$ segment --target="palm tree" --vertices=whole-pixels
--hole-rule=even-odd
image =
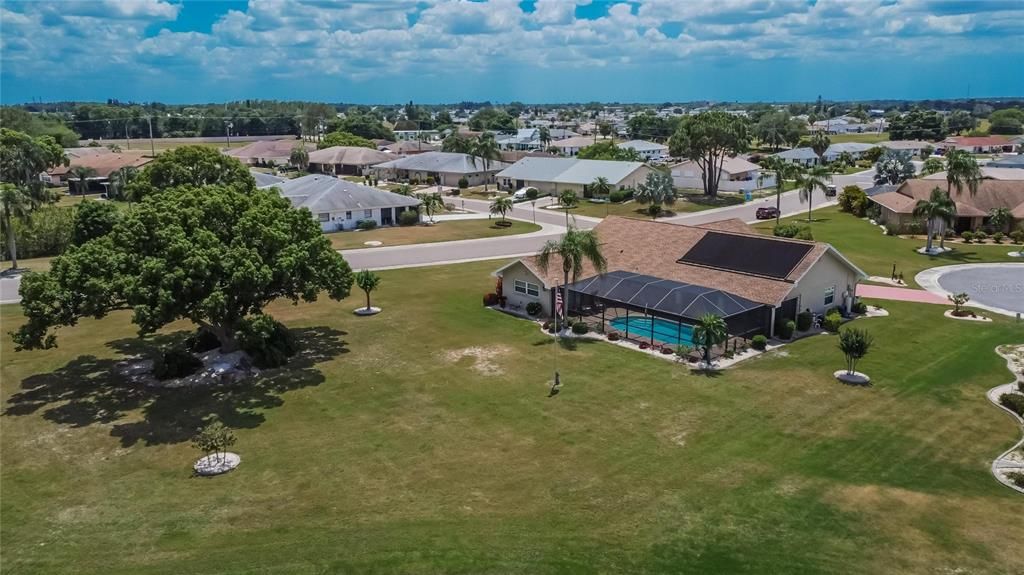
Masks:
[[[653,170],[648,173],[644,182],[638,185],[633,198],[641,204],[652,204],[647,210],[654,220],[662,212],[662,205],[673,205],[676,199],[672,178],[668,173],[658,170]]]
[[[724,343],[728,337],[728,329],[726,323],[721,317],[714,314],[709,313],[703,315],[693,329],[693,340],[694,344],[703,350],[704,362],[706,367],[710,367],[711,363],[711,349],[716,345]]]
[[[129,206],[134,198],[134,194],[129,186],[138,176],[138,169],[133,166],[125,166],[112,173],[109,179],[113,198],[128,200]]]
[[[776,225],[780,224],[781,212],[781,196],[785,190],[785,180],[795,178],[800,171],[798,166],[782,158],[775,156],[768,156],[762,160],[761,167],[765,170],[772,173],[775,177],[776,197]],[[759,175],[758,182],[759,188],[766,179],[763,171]]]
[[[15,220],[26,220],[29,215],[32,203],[30,197],[21,189],[12,184],[4,183],[0,185],[0,229],[7,237],[7,245],[9,256],[12,262],[11,269],[17,269],[17,257],[16,234],[13,224]]]
[[[456,132],[454,131],[443,140],[441,149],[443,152],[458,153],[470,153],[472,150],[472,142],[468,139],[461,136]]]
[[[501,197],[494,200],[490,205],[489,211],[493,215],[500,215],[502,224],[506,222],[506,214],[512,210],[514,206],[512,198],[508,197]]]
[[[953,149],[947,152],[946,156],[947,188],[947,194],[952,195],[952,188],[956,189],[958,195],[962,193],[964,186],[968,188],[970,194],[973,195],[977,193],[978,186],[983,177],[977,161],[966,151]]]
[[[501,156],[499,148],[492,134],[485,132],[480,135],[472,145],[472,149],[470,153],[471,160],[475,167],[478,158],[481,162],[485,172],[488,172],[492,162],[499,160]],[[484,191],[487,192],[488,188],[489,175],[485,173],[484,177],[485,187]]]
[[[394,193],[404,196],[411,197],[413,193],[412,188],[409,184],[401,184],[394,188]]]
[[[927,231],[926,253],[932,253],[934,227],[937,222],[950,223],[956,218],[956,206],[947,193],[938,187],[934,187],[928,200],[919,200],[916,204],[912,213],[914,217],[925,219]]]
[[[88,190],[88,178],[95,176],[97,172],[94,168],[85,166],[73,166],[69,171],[70,179],[74,179],[77,180],[76,186],[80,195],[85,195]]]
[[[434,222],[433,215],[437,212],[444,208],[443,200],[438,192],[426,195],[422,199],[422,206],[432,224]]]
[[[558,203],[564,210],[566,218],[566,227],[569,227],[569,211],[578,206],[578,197],[574,190],[564,190],[558,197]]]
[[[989,214],[989,223],[996,232],[1003,232],[1012,221],[1012,212],[1007,207],[998,207],[992,209]]]
[[[309,162],[309,154],[304,145],[300,144],[292,148],[289,158],[289,162],[302,170],[307,169]]]
[[[828,135],[822,131],[818,131],[813,134],[810,142],[810,146],[819,159],[819,164],[821,164],[823,155],[827,150],[831,144],[831,141]]]
[[[589,188],[595,197],[606,197],[611,194],[612,188],[607,178],[599,175],[590,185]]]
[[[828,182],[831,181],[831,175],[827,169],[823,166],[817,165],[796,174],[796,181],[799,191],[799,201],[808,203],[808,216],[807,221],[811,223],[811,219],[813,194],[816,189],[826,193],[828,188]]]
[[[582,271],[584,263],[589,261],[598,273],[604,273],[607,265],[598,236],[593,230],[581,230],[569,227],[564,235],[558,241],[550,240],[543,245],[538,257],[538,264],[546,271],[555,255],[560,256],[564,276],[562,317],[565,317],[568,306],[568,286],[570,282],[570,272],[574,282]]]
[[[381,281],[381,277],[368,270],[362,270],[355,275],[354,279],[357,286],[366,293],[366,309],[367,311],[371,310],[371,304],[370,293],[378,287]]]
[[[851,153],[844,151],[837,156],[837,162],[842,165],[848,167],[853,166],[855,162],[853,157]]]
[[[539,140],[541,144],[542,148],[546,148],[551,141],[550,130],[546,127],[539,127]]]

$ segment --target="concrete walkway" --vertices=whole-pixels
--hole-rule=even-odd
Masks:
[[[1001,483],[1019,492],[1024,493],[1024,488],[1015,485],[1005,478],[1004,474],[1011,472],[1024,472],[1024,457],[1018,454],[1017,450],[1024,445],[1024,437],[1017,443],[994,460],[991,467],[992,474]],[[1013,382],[995,387],[986,393],[987,398],[997,407],[1008,413],[1019,424],[1024,425],[1024,419],[1001,404],[998,400],[1002,394],[1016,391],[1018,379],[1016,376]],[[1020,368],[1013,359],[1015,348],[1024,346],[1007,346],[1004,350],[996,347],[996,353],[1007,360],[1007,368],[1015,375]]]
[[[857,286],[857,295],[861,297],[918,303],[949,304],[947,299],[938,295],[925,290],[861,284]]]

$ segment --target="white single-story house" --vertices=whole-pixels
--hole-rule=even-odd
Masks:
[[[865,153],[876,146],[875,144],[856,142],[844,142],[842,143],[836,143],[832,144],[828,147],[823,155],[824,160],[830,163],[836,161],[842,153],[849,153],[855,161],[862,158]]]
[[[831,245],[759,234],[740,220],[728,220],[695,226],[611,216],[595,227],[607,262],[605,274],[600,274],[587,262],[578,277],[569,277],[569,315],[600,313],[606,320],[628,309],[634,316],[653,316],[672,323],[694,324],[703,313],[714,313],[726,320],[730,334],[749,338],[758,333],[771,335],[780,321],[793,319],[801,310],[821,314],[836,306],[849,312],[855,300],[857,283],[867,275]],[[507,306],[522,311],[532,302],[540,303],[543,316],[551,317],[555,306],[555,288],[565,283],[561,261],[556,254],[544,269],[535,255],[520,259],[496,270]]]
[[[334,146],[314,151],[309,153],[309,171],[335,175],[362,175],[370,166],[391,160],[393,156],[388,153],[364,147],[350,146]]]
[[[880,147],[891,150],[910,152],[914,157],[919,157],[925,149],[931,148],[934,149],[934,145],[924,141],[912,140],[896,140],[892,141],[883,141],[876,144]]]
[[[731,192],[750,191],[761,188],[773,187],[775,183],[775,178],[773,174],[767,173],[761,182],[761,167],[739,156],[725,157],[722,165],[719,183],[719,190]],[[703,189],[703,170],[694,160],[686,160],[670,167],[673,180],[675,187],[683,188]]]
[[[567,190],[572,190],[585,195],[591,184],[599,177],[605,177],[612,189],[634,188],[645,181],[651,168],[641,162],[631,162],[554,157],[525,157],[496,175],[500,187],[511,190],[527,187],[537,188],[540,192],[553,194]]]
[[[958,136],[950,137],[940,143],[936,144],[936,148],[944,150],[949,149],[955,149],[975,153],[1008,153],[1013,151],[1015,145],[1013,140],[1008,137],[999,135],[991,135],[978,137],[970,136]]]
[[[778,157],[797,165],[804,166],[811,166],[819,164],[819,158],[812,148],[805,147],[795,148],[774,154],[775,157]]]
[[[524,128],[517,130],[516,134],[509,134],[505,135],[501,134],[496,135],[496,142],[501,150],[515,150],[526,151],[539,150],[545,147],[545,143],[540,140],[540,128]],[[559,128],[549,128],[549,135],[550,141],[546,144],[551,146],[551,142],[577,136],[580,135],[570,130]]]
[[[553,141],[550,146],[558,149],[560,154],[567,157],[573,157],[577,155],[581,149],[592,145],[603,140],[592,137],[577,136],[559,140]]]
[[[397,225],[401,212],[408,210],[416,211],[420,203],[418,199],[370,187],[327,175],[312,174],[263,187],[274,188],[296,208],[307,208],[325,232],[355,229],[361,220],[373,220],[380,226]]]
[[[636,151],[644,161],[660,160],[668,155],[668,146],[666,145],[644,140],[631,140],[617,145],[618,148],[625,149],[632,149]]]
[[[421,140],[430,141],[438,138],[439,134],[438,130],[395,130],[394,133],[396,140],[401,141],[412,141]]]
[[[471,187],[487,183],[493,183],[495,174],[508,167],[509,163],[492,160],[485,170],[484,161],[467,154],[433,151],[391,160],[373,166],[373,171],[383,178],[403,180],[416,180],[424,183],[430,179],[441,186],[457,187],[460,179],[465,177]]]

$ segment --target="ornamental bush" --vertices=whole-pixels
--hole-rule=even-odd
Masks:
[[[1016,393],[1006,393],[1001,395],[999,399],[1000,404],[1021,416],[1024,416],[1024,394]]]
[[[588,333],[589,329],[586,323],[578,322],[573,324],[571,329],[574,334],[581,335]]]
[[[1013,242],[1017,244],[1024,244],[1024,230],[1015,230],[1009,234]]]
[[[988,234],[985,232],[980,230],[974,233],[974,239],[979,243],[984,243],[988,238]]]
[[[613,203],[622,203],[625,199],[625,193],[621,191],[615,190],[617,191],[612,191],[609,195],[609,200]]]
[[[997,232],[992,235],[993,242],[997,244],[1001,244],[1005,238],[1005,234],[1002,232]]]
[[[463,177],[461,177],[458,181],[458,187],[460,190],[465,189],[469,187],[469,183],[467,178]]]
[[[261,314],[255,314],[244,319],[241,324],[238,335],[239,346],[252,357],[254,364],[259,367],[266,368],[278,367],[287,363],[289,357],[293,356],[298,350],[297,344],[291,332],[282,324],[269,315]]]
[[[802,331],[806,331],[810,329],[812,325],[813,319],[813,314],[809,311],[805,311],[798,314],[796,320],[796,326],[797,330]]]
[[[530,200],[534,200],[538,198],[540,192],[535,188],[531,187],[526,190],[526,197]]]
[[[405,210],[399,214],[398,222],[400,226],[411,226],[415,225],[419,223],[419,215],[417,211],[413,210]]]
[[[971,231],[965,231],[961,233],[961,239],[966,243],[971,243],[973,240],[975,236],[973,232]]]
[[[1012,471],[1006,474],[1007,479],[1009,479],[1012,483],[1018,487],[1024,488],[1024,472]]]
[[[154,376],[159,380],[173,379],[187,376],[196,372],[203,364],[198,358],[184,348],[179,346],[175,346],[162,351],[159,357],[154,361],[153,372]]]
[[[612,331],[607,334],[607,339],[610,341],[617,341],[620,339],[620,335],[618,332]]]
[[[194,353],[203,353],[220,347],[221,345],[215,334],[204,328],[199,328],[196,332],[188,337],[184,342],[185,348]]]
[[[857,300],[852,306],[852,311],[855,313],[862,314],[867,312],[867,305],[862,301]]]
[[[763,335],[759,334],[753,337],[751,341],[751,347],[756,350],[761,351],[765,350],[767,345],[767,337]]]
[[[535,316],[539,315],[542,311],[542,305],[538,302],[529,302],[526,306],[527,313],[531,316]]]
[[[378,224],[375,220],[371,219],[364,219],[358,221],[356,225],[357,229],[362,230],[371,230],[376,228]]]
[[[483,305],[488,307],[498,304],[498,297],[496,293],[487,293],[483,298]]]
[[[838,313],[828,313],[824,318],[822,322],[822,326],[826,331],[834,333],[837,332],[842,322],[842,316]]]
[[[780,338],[785,339],[791,339],[796,329],[796,323],[791,320],[787,321],[780,321],[777,323],[776,330]]]

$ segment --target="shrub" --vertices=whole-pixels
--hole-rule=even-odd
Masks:
[[[673,349],[671,347],[667,346],[662,346],[661,350],[660,351],[663,355],[667,355],[675,353]]]
[[[895,236],[899,235],[900,229],[896,224],[892,223],[887,223],[884,225],[885,229],[885,234],[888,236]]]
[[[975,237],[973,232],[969,231],[965,231],[961,233],[961,239],[966,243],[971,243]]]
[[[765,350],[767,345],[768,340],[766,336],[759,334],[753,337],[751,341],[751,347],[756,350],[761,351]]]
[[[842,321],[842,316],[838,313],[830,313],[826,314],[822,322],[822,326],[826,331],[834,333],[838,331]]]
[[[813,314],[809,311],[805,311],[798,314],[796,318],[796,329],[800,331],[806,331],[810,329],[812,325],[813,318]]]
[[[498,297],[496,293],[486,293],[483,298],[483,306],[492,306],[498,304]]]
[[[683,344],[677,346],[675,352],[678,357],[684,359],[693,351],[693,347]]]
[[[1011,471],[1006,474],[1007,479],[1009,479],[1012,483],[1018,487],[1024,488],[1024,472],[1015,471]]]
[[[414,186],[419,185],[419,179],[417,178],[411,178],[409,183]]]
[[[526,310],[529,316],[536,316],[540,314],[543,310],[542,305],[538,302],[529,302],[526,306]]]
[[[445,210],[450,212],[455,210],[455,204],[450,202],[444,204]]]
[[[459,177],[461,178],[458,181],[458,187],[460,190],[465,189],[469,187],[469,183],[467,178],[463,177]]]
[[[177,346],[163,350],[159,357],[154,361],[153,372],[154,376],[159,380],[171,379],[184,377],[195,373],[203,364],[199,359],[183,347]]]
[[[579,335],[586,334],[589,330],[588,325],[582,322],[573,323],[571,328],[573,333]]]
[[[11,224],[15,232],[17,244],[17,254],[19,258],[31,258],[61,255],[71,243],[75,216],[74,208],[45,206],[31,212],[31,216],[28,220],[14,219]],[[5,259],[9,259],[6,229],[0,237],[0,251]]]
[[[186,338],[184,345],[186,349],[194,353],[203,353],[220,347],[221,345],[216,335],[204,328],[199,328],[195,333]]]
[[[776,328],[780,338],[784,339],[788,339],[792,338],[793,334],[796,329],[796,323],[791,320],[786,321],[780,321]]]
[[[71,241],[75,245],[81,245],[92,239],[107,235],[119,220],[120,212],[116,205],[110,202],[89,200],[85,200],[77,206],[74,212],[72,235]]]
[[[778,237],[793,238],[800,232],[800,226],[794,223],[781,223],[773,227],[773,235]]]
[[[916,235],[921,235],[926,233],[927,228],[925,223],[918,220],[914,220],[906,226],[906,230],[909,234]]]
[[[426,184],[431,186],[435,184],[435,180],[433,176],[427,176],[429,177],[425,178],[425,182]]]
[[[594,197],[594,194],[592,190],[589,186],[585,186],[583,192],[583,197],[586,199],[590,199]]]
[[[252,357],[255,366],[267,368],[278,367],[287,363],[288,358],[294,355],[299,350],[294,337],[287,327],[270,316],[263,314],[256,314],[247,317],[242,321],[238,334],[239,343],[241,348]]]
[[[803,226],[800,230],[796,236],[795,239],[803,240],[808,241],[813,241],[813,235],[809,226]]]
[[[1024,416],[1024,394],[1014,393],[1006,393],[1001,395],[999,399],[1000,404],[1019,415]]]
[[[400,226],[411,226],[415,225],[419,223],[419,213],[415,210],[405,210],[399,214],[398,222]]]
[[[988,238],[988,234],[985,232],[980,230],[974,233],[974,239],[979,243],[984,243]]]
[[[864,302],[857,300],[852,306],[852,311],[855,313],[862,314],[867,312],[867,306]]]
[[[1019,244],[1024,244],[1024,230],[1015,230],[1009,234],[1014,243]]]
[[[847,212],[859,217],[864,217],[867,209],[868,200],[865,192],[859,186],[851,185],[843,188],[842,192],[838,195],[838,201],[841,211]]]
[[[625,199],[625,193],[621,191],[612,191],[609,195],[609,201],[613,203],[622,203]]]
[[[530,200],[534,200],[538,198],[540,192],[535,188],[531,187],[526,190],[526,197]]]
[[[364,230],[371,230],[377,228],[377,221],[370,219],[364,219],[358,221],[356,225],[357,229]]]
[[[1005,234],[1002,232],[997,232],[992,235],[992,237],[993,241],[997,244],[1001,244],[1005,238]]]
[[[607,334],[607,339],[610,341],[617,341],[620,339],[620,335],[618,332],[612,331]]]

